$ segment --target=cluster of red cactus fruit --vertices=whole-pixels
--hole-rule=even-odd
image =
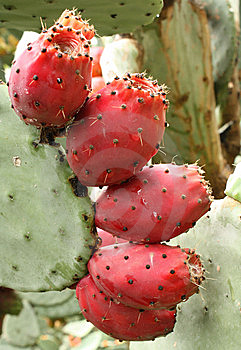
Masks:
[[[158,85],[157,81],[147,78],[143,73],[127,74],[123,77],[118,77],[90,96],[92,79],[101,73],[98,58],[101,54],[103,48],[91,49],[97,63],[92,71],[93,59],[90,55],[90,41],[94,35],[94,29],[73,11],[66,10],[52,27],[43,31],[37,40],[31,44],[13,64],[9,82],[9,93],[14,110],[26,124],[31,124],[37,127],[67,127],[67,159],[70,166],[82,184],[88,186],[108,186],[95,203],[96,214],[95,219],[102,245],[91,258],[88,264],[89,274],[78,283],[76,293],[83,316],[104,332],[122,340],[150,340],[170,333],[174,327],[177,304],[185,300],[198,291],[199,286],[204,279],[204,270],[199,256],[191,249],[182,249],[178,246],[168,246],[165,242],[190,229],[202,215],[209,210],[211,202],[210,190],[202,175],[202,171],[196,164],[188,165],[164,164],[144,166],[158,152],[167,122],[165,117],[168,104],[166,87]]]

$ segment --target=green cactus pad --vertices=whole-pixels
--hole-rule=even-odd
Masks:
[[[60,349],[60,345],[56,338],[50,335],[45,335],[46,339],[41,339],[38,341],[38,345],[40,350],[58,350]]]
[[[19,347],[11,345],[6,341],[5,340],[0,338],[0,350],[40,350],[39,348],[35,347]]]
[[[78,301],[75,294],[75,290],[70,291],[72,292],[69,298],[62,303],[53,305],[45,306],[39,305],[34,307],[35,312],[40,316],[45,317],[47,317],[51,319],[59,319],[69,317],[80,314],[80,310],[79,306]]]
[[[30,303],[35,306],[42,306],[46,307],[64,303],[65,302],[72,296],[73,296],[73,290],[69,289],[65,289],[67,290],[59,291],[52,291],[39,293],[37,292],[20,292],[18,293],[21,298],[25,299]]]
[[[3,322],[3,332],[2,337],[10,344],[23,347],[30,346],[35,344],[37,339],[40,335],[40,331],[37,318],[35,314],[33,309],[27,301],[24,301],[24,306],[21,312],[18,316],[6,315]]]
[[[72,173],[66,161],[56,148],[43,145],[35,147],[32,142],[39,137],[36,129],[24,124],[9,107],[8,93],[6,86],[0,86],[0,164],[0,196],[1,200],[0,213],[0,235],[1,239],[0,250],[1,261],[0,268],[0,285],[22,291],[38,291],[61,290],[79,280],[86,272],[86,266],[95,242],[93,231],[93,210],[91,200],[87,197],[78,197],[74,194],[68,178]]]
[[[200,0],[207,14],[209,27],[211,35],[212,58],[213,68],[213,75],[218,104],[226,103],[225,102],[228,92],[228,82],[230,81],[233,71],[235,58],[237,54],[238,42],[237,43],[238,37],[235,26],[235,22],[234,11],[231,5],[231,0]]]
[[[162,0],[140,0],[136,1],[132,0],[89,0],[87,4],[85,0],[71,0],[67,1],[61,0],[40,0],[36,2],[21,0],[13,2],[12,0],[1,0],[0,13],[0,26],[8,28],[14,28],[20,30],[31,30],[39,32],[41,30],[40,17],[47,26],[51,26],[55,20],[59,17],[61,13],[66,7],[69,9],[76,8],[82,13],[82,17],[86,19],[90,19],[90,23],[94,25],[99,35],[110,35],[116,33],[127,33],[132,31],[137,26],[150,23],[156,15],[160,13],[163,2]]]
[[[171,241],[171,244],[179,244],[183,247],[196,248],[197,253],[200,254],[206,270],[206,280],[203,284],[199,294],[194,295],[185,303],[179,304],[177,316],[177,321],[173,333],[164,338],[156,340],[154,343],[132,343],[130,350],[194,350],[214,350],[218,349],[223,350],[234,350],[241,349],[241,339],[240,335],[241,317],[240,309],[241,305],[241,290],[240,286],[241,266],[241,255],[240,251],[241,243],[241,204],[227,196],[224,200],[215,200],[211,207],[211,211],[199,220],[194,228],[187,233],[183,234]]]
[[[225,194],[230,197],[240,202],[241,202],[241,162],[239,163],[238,163],[233,174],[231,174],[227,182],[226,188],[225,190]]]

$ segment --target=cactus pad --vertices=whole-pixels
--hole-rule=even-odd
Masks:
[[[94,24],[99,35],[108,35],[116,33],[126,33],[130,32],[139,25],[150,23],[156,15],[160,13],[163,2],[162,0],[140,0],[136,1],[130,0],[103,0],[99,1],[93,0],[89,0],[87,5],[85,0],[71,0],[67,1],[59,0],[41,0],[34,2],[23,0],[16,2],[9,0],[2,0],[0,8],[0,27],[13,28],[20,30],[31,30],[39,32],[41,28],[40,17],[48,26],[52,25],[54,21],[66,7],[71,8],[76,7],[81,13],[84,19],[91,19],[91,24]]]
[[[3,326],[3,333],[2,337],[10,344],[18,346],[26,347],[27,346],[34,345],[37,339],[40,335],[40,330],[37,318],[35,314],[33,309],[27,301],[24,301],[24,306],[22,310],[18,316],[6,315],[4,319]]]
[[[0,250],[1,261],[0,268],[0,285],[6,287],[23,291],[37,291],[60,290],[72,284],[86,273],[86,264],[90,257],[92,248],[95,243],[93,231],[93,209],[89,197],[77,197],[74,193],[68,178],[72,173],[60,149],[42,145],[35,146],[33,142],[39,137],[35,128],[23,124],[9,108],[9,103],[6,86],[0,86],[0,161],[1,165],[0,172],[0,196],[1,200],[0,219],[0,235],[1,239]]]
[[[64,289],[66,290],[58,291],[51,291],[42,293],[34,292],[20,292],[18,293],[21,298],[26,300],[30,303],[35,306],[52,306],[57,304],[61,304],[63,303],[71,297],[73,293],[73,291],[69,289]]]
[[[234,199],[240,202],[241,202],[241,162],[239,163],[238,163],[233,174],[231,174],[227,182],[226,188],[225,190],[225,194]]]
[[[231,5],[231,0],[221,0],[217,1],[213,0],[200,0],[207,14],[210,33],[211,35],[212,58],[213,68],[213,75],[218,104],[225,102],[225,98],[228,92],[227,86],[229,81],[230,81],[233,70],[235,58],[237,54],[237,41],[238,37],[236,32],[235,23],[234,11]]]

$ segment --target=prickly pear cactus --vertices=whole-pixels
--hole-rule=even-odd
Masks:
[[[206,283],[204,283],[200,293],[194,296],[180,307],[177,314],[177,322],[173,333],[164,338],[159,339],[152,343],[132,343],[130,349],[133,350],[184,350],[205,350],[226,349],[235,350],[241,348],[240,328],[241,324],[241,291],[240,287],[241,265],[241,256],[240,252],[241,240],[241,203],[231,198],[227,197],[224,199],[214,201],[211,211],[199,220],[194,228],[187,233],[180,236],[171,242],[183,246],[196,247],[197,252],[200,253],[206,269]]]
[[[95,242],[93,223],[93,208],[86,191],[81,194],[77,187],[74,193],[68,178],[71,173],[62,151],[49,146],[39,145],[33,142],[39,137],[35,128],[23,124],[9,107],[7,90],[6,86],[0,86],[0,177],[0,196],[1,200],[0,219],[0,235],[1,239],[0,250],[1,261],[0,268],[0,285],[23,291],[37,291],[60,290],[80,279],[86,272],[86,266]]]
[[[11,0],[1,0],[0,13],[0,26],[8,28],[14,28],[20,30],[31,30],[39,32],[41,28],[40,16],[43,22],[50,26],[57,17],[66,7],[79,9],[83,17],[87,19],[91,19],[91,24],[95,25],[99,35],[110,35],[116,33],[130,33],[136,26],[144,24],[151,23],[153,19],[161,11],[163,0],[140,0],[136,1],[130,0],[91,0],[87,3],[83,0],[40,0],[37,2],[22,0],[13,3]]]

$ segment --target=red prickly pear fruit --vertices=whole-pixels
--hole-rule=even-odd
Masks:
[[[88,186],[102,186],[121,182],[127,179],[137,172],[157,153],[165,128],[165,113],[168,104],[166,98],[165,88],[157,85],[156,81],[145,78],[144,74],[128,74],[121,79],[117,77],[96,94],[92,95],[78,114],[75,122],[70,128],[67,137],[67,158],[70,166],[75,173],[82,184]]]
[[[204,279],[203,275],[204,271],[199,256],[195,254],[195,250],[183,249],[177,246],[168,246],[164,244],[153,244],[147,245],[139,244],[124,243],[114,246],[112,245],[101,248],[95,253],[89,261],[88,266],[89,272],[97,286],[107,295],[113,298],[114,301],[119,302],[131,307],[146,309],[170,309],[174,307],[182,301],[186,300],[192,295],[198,291],[199,286]]]
[[[100,64],[100,58],[103,52],[104,48],[105,47],[97,46],[95,47],[91,47],[90,50],[90,54],[93,58],[93,66],[92,77],[101,77],[102,75],[102,70]]]
[[[97,231],[98,236],[101,238],[101,247],[107,246],[115,244],[124,243],[128,242],[127,241],[120,238],[114,237],[109,233],[103,230],[99,229]]]
[[[176,310],[171,311],[163,309],[161,310],[140,310],[126,306],[120,303],[116,303],[109,297],[104,294],[95,284],[91,276],[89,275],[81,279],[76,288],[76,293],[80,308],[84,317],[103,332],[115,338],[122,340],[141,341],[148,340],[152,340],[157,337],[164,336],[173,331],[175,323],[175,314]]]
[[[58,127],[66,125],[73,117],[76,112],[82,105],[86,99],[91,88],[92,70],[92,57],[89,56],[89,40],[94,34],[93,28],[91,27],[72,11],[66,10],[55,24],[47,30],[43,30],[36,41],[28,45],[25,51],[17,58],[12,67],[9,80],[9,93],[12,106],[19,117],[27,124],[31,124],[38,127],[43,126],[54,126]]]
[[[186,231],[194,225],[197,220],[209,210],[211,202],[210,190],[202,175],[202,171],[196,164],[190,165],[160,164],[152,166],[146,167],[140,172],[124,183],[120,185],[114,185],[110,186],[101,194],[96,203],[96,213],[95,220],[96,226],[126,240],[130,240],[141,243],[156,243],[170,239]]]
[[[99,76],[95,76],[97,77],[92,77],[92,90],[90,94],[88,95],[90,96],[97,93],[100,90],[105,86],[105,82],[103,77]]]

